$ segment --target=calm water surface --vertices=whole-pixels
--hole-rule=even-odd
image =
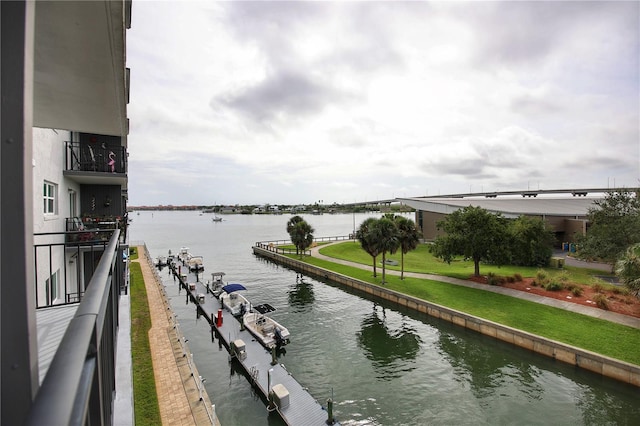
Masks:
[[[142,212],[131,216],[130,241],[144,241],[153,257],[187,246],[193,254],[204,256],[206,279],[211,272],[224,271],[228,281],[242,283],[247,287],[246,296],[254,303],[269,303],[278,309],[272,316],[290,330],[293,339],[279,359],[323,406],[329,397],[336,402],[334,413],[344,425],[640,425],[640,391],[636,388],[574,368],[437,320],[306,277],[253,255],[250,247],[257,241],[287,239],[286,224],[291,215],[227,215],[221,223],[212,222],[211,215],[194,212]],[[223,425],[280,425],[279,419],[267,416],[264,404],[253,392],[245,377],[229,364],[227,351],[212,343],[207,322],[197,319],[194,305],[186,303],[184,291],[180,293],[165,269],[161,274],[197,366]],[[303,216],[315,229],[318,237],[348,234],[371,214]]]

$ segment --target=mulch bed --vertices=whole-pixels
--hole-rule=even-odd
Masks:
[[[523,281],[518,282],[501,284],[501,286],[542,296],[579,304],[596,308],[600,308],[593,300],[598,293],[591,286],[585,285],[579,285],[583,290],[581,296],[576,296],[569,290],[550,291],[538,286],[533,285],[534,278],[524,278]],[[630,295],[615,294],[613,291],[608,290],[602,292],[606,298],[609,311],[640,318],[640,298]],[[472,281],[488,285],[486,277],[472,277],[468,278]]]

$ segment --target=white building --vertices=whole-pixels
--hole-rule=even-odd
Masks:
[[[32,424],[111,423],[113,416],[114,382],[118,303],[126,272],[121,258],[126,246],[127,153],[129,73],[126,67],[126,31],[131,21],[131,2],[127,0],[108,1],[1,1],[2,78],[1,225],[1,339],[2,355],[0,424]]]

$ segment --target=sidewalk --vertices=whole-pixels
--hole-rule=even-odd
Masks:
[[[193,375],[187,359],[191,354],[184,356],[183,351],[176,328],[173,323],[173,316],[169,303],[156,280],[155,276],[151,267],[144,257],[144,247],[138,246],[139,259],[132,261],[140,264],[145,284],[151,317],[152,326],[149,332],[149,339],[162,425],[204,425],[219,424],[215,415],[212,423],[208,413],[212,413],[211,402],[206,392],[200,393],[194,379],[198,377],[197,370]]]
[[[498,286],[489,286],[469,281],[438,275],[409,272],[404,271],[404,275],[410,277],[426,279],[448,283],[506,295],[554,307],[621,324],[640,329],[640,318],[619,314],[601,309],[585,306],[575,303],[568,302],[511,289]],[[311,249],[312,256],[335,263],[355,267],[360,269],[369,270],[372,266],[334,258],[323,255],[319,252],[320,248],[328,246],[327,245],[317,246]],[[400,271],[386,270],[386,274],[395,275],[400,275]]]

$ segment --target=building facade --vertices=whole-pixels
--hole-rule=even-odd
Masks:
[[[1,3],[2,104],[1,199],[1,342],[2,354],[0,423],[5,424],[42,424],[43,418],[53,423],[109,423],[113,406],[118,296],[126,285],[126,264],[122,261],[126,248],[127,155],[129,71],[126,67],[126,32],[131,23],[131,2],[124,0],[107,1],[10,1]],[[61,326],[60,322],[48,324],[50,313],[72,312],[54,349],[46,348],[42,341],[45,326]],[[77,359],[78,364],[65,373],[64,359]],[[84,390],[80,383],[86,381],[91,387]]]

